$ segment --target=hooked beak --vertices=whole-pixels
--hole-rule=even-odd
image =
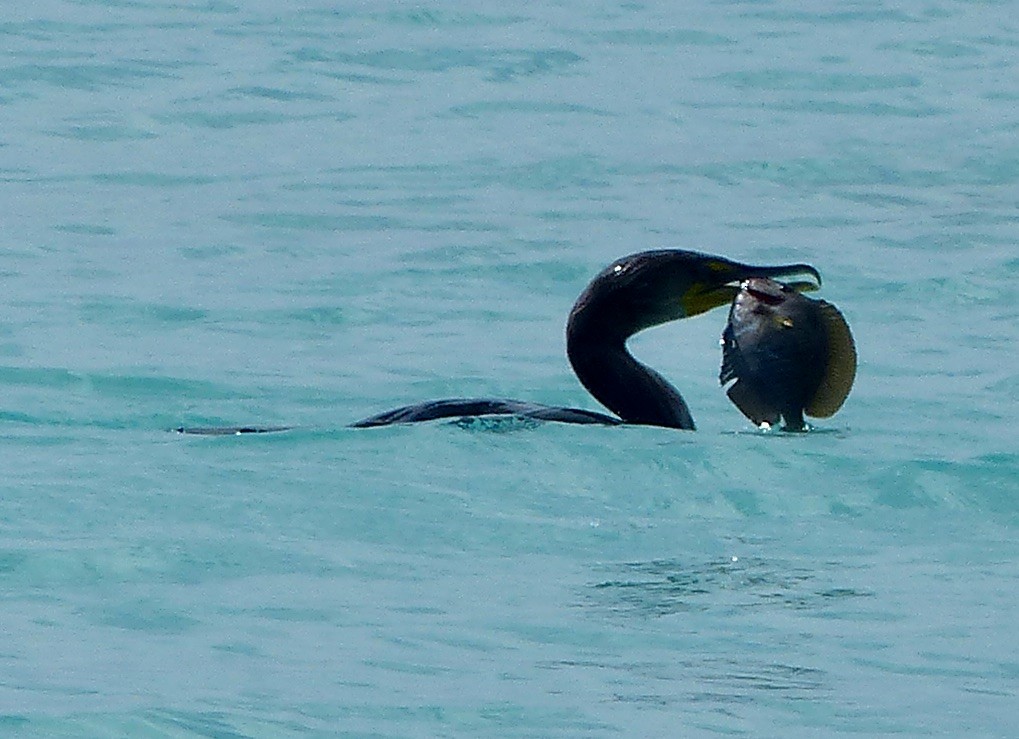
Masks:
[[[682,303],[686,317],[697,315],[718,307],[731,303],[739,292],[741,282],[747,279],[758,277],[770,278],[809,275],[814,281],[798,280],[786,284],[798,292],[817,290],[821,284],[820,274],[812,265],[800,264],[769,266],[758,266],[748,265],[717,258],[709,258],[704,261],[705,272],[702,278],[694,282],[682,296]]]

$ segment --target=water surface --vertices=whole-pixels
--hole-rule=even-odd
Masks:
[[[1010,736],[1018,718],[1019,644],[1015,635],[1019,458],[1016,450],[1019,186],[1017,24],[1007,2],[857,3],[821,11],[793,3],[554,3],[529,9],[484,2],[459,5],[51,0],[4,11],[0,70],[2,247],[0,569],[6,646],[0,652],[0,728],[12,736],[754,736],[883,735]],[[562,325],[576,295],[607,262],[632,250],[693,247],[748,262],[812,262],[854,329],[861,359],[856,387],[842,411],[805,436],[752,430],[716,385],[724,311],[648,332],[631,346],[684,391],[700,430],[441,423],[367,431],[345,424],[394,405],[447,396],[501,396],[599,409],[574,379],[564,357]],[[266,437],[190,438],[166,433],[174,425],[295,424],[297,431]]]

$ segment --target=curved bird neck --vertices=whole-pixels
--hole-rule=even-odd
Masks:
[[[626,348],[626,341],[630,335],[624,331],[614,330],[603,322],[591,320],[574,313],[567,326],[567,354],[576,375],[585,388],[600,402],[627,423],[693,430],[695,425],[687,405],[677,389],[658,373],[635,359]]]

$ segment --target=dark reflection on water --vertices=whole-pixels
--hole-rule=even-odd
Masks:
[[[606,618],[625,633],[656,634],[664,651],[634,652],[626,650],[583,662],[562,661],[543,665],[548,669],[590,672],[592,668],[611,674],[614,688],[610,701],[623,704],[705,706],[715,713],[727,715],[739,705],[776,706],[792,701],[800,704],[823,699],[837,689],[814,648],[775,634],[771,625],[783,610],[796,619],[844,613],[846,604],[873,594],[832,582],[832,575],[823,562],[816,571],[788,560],[736,556],[708,559],[662,559],[597,565],[595,580],[585,587],[579,606],[603,622]],[[645,659],[632,660],[637,653]]]
[[[734,685],[749,690],[777,691],[792,699],[806,699],[816,697],[817,692],[825,688],[824,681],[825,673],[821,670],[800,666],[753,660],[718,659],[705,661],[703,672],[699,677],[705,687],[702,699],[716,701],[722,698],[733,701],[749,700],[750,696],[746,692],[730,690]],[[711,686],[729,688],[723,692],[711,690]]]
[[[594,584],[585,597],[586,604],[621,615],[656,617],[691,611],[706,611],[716,609],[754,609],[772,606],[800,609],[821,609],[835,601],[872,595],[871,593],[820,581],[818,574],[802,567],[756,558],[732,557],[691,563],[671,559],[603,565],[599,569],[610,577]]]
[[[593,670],[616,676],[612,680],[616,687],[609,700],[620,703],[663,706],[695,702],[714,704],[719,711],[723,705],[746,704],[759,699],[766,693],[785,700],[802,701],[815,700],[832,689],[827,673],[820,669],[755,658],[701,656],[667,663],[584,660],[551,661],[539,664],[542,669],[587,673]]]

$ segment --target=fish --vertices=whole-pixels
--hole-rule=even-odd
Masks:
[[[781,422],[785,431],[804,431],[807,427],[804,417],[825,418],[832,416],[842,407],[854,384],[857,366],[857,352],[849,325],[837,307],[827,301],[806,297],[801,291],[817,289],[812,283],[783,283],[767,278],[752,278],[742,281],[730,307],[729,318],[721,339],[723,354],[719,379],[730,400],[749,419],[760,428],[770,428]]]

